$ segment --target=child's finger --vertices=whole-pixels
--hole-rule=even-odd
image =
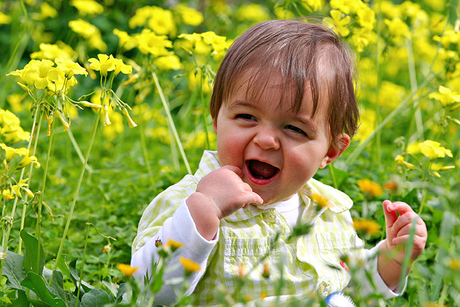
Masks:
[[[393,210],[390,210],[389,208],[392,204],[389,200],[385,200],[382,205],[383,207],[385,219],[386,229],[391,228],[395,222],[398,218],[398,217],[397,213]]]
[[[416,213],[412,212],[409,212],[399,216],[392,226],[391,230],[394,235],[398,234],[403,228],[407,228],[407,230],[411,230],[410,229],[413,219],[417,219],[417,223],[420,218]]]
[[[262,205],[264,201],[263,200],[257,193],[253,192],[252,193],[252,200],[247,203],[248,204],[250,204],[255,206]]]
[[[390,212],[398,212],[400,216],[401,215],[402,215],[409,212],[414,212],[412,208],[406,203],[402,202],[393,202],[395,203],[391,203],[387,208]]]
[[[239,177],[243,177],[243,172],[239,167],[231,165],[226,165],[221,168],[223,169],[227,169],[233,172],[239,176]]]

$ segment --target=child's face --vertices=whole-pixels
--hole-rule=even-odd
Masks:
[[[280,88],[277,84],[276,78],[269,83],[257,101],[252,101],[247,98],[246,91],[246,85],[237,86],[235,91],[228,100],[224,101],[214,122],[214,126],[217,136],[217,146],[219,158],[222,165],[233,165],[241,168],[244,174],[242,180],[250,185],[253,190],[263,198],[265,205],[288,199],[298,192],[307,181],[315,174],[319,167],[324,167],[338,157],[348,145],[350,139],[345,133],[341,136],[344,145],[340,148],[331,147],[328,121],[326,119],[326,106],[320,102],[315,117],[311,119],[312,109],[311,95],[306,95],[298,114],[291,110],[289,104],[278,106],[281,97]]]

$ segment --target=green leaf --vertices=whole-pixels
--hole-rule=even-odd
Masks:
[[[65,302],[61,299],[56,297],[48,288],[43,277],[33,272],[28,272],[27,276],[20,284],[26,287],[34,292],[40,300],[40,302],[45,303],[49,306],[54,307],[66,307]],[[36,300],[30,299],[29,300],[34,306],[38,306]],[[43,305],[40,303],[40,306],[47,306]]]
[[[30,305],[29,301],[27,300],[27,296],[25,291],[23,290],[18,290],[17,293],[17,298],[13,300],[12,299],[12,303],[13,307],[29,307]]]
[[[445,212],[443,220],[441,224],[439,239],[441,242],[438,243],[438,251],[435,258],[434,270],[434,274],[432,278],[433,284],[432,290],[430,294],[430,300],[434,302],[439,296],[441,291],[446,270],[445,264],[443,264],[448,256],[447,250],[443,246],[450,246],[450,242],[452,241],[452,237],[454,226],[454,218],[449,212]]]
[[[52,283],[51,287],[54,289],[57,296],[67,303],[68,303],[68,297],[64,289],[64,285],[63,276],[61,272],[59,271],[53,271],[52,275],[53,275]]]
[[[7,282],[6,286],[10,288],[20,290],[25,288],[21,286],[21,282],[26,276],[26,272],[23,266],[23,256],[7,251],[7,257],[5,260],[3,270],[3,275],[7,277],[8,282]]]
[[[25,250],[23,264],[24,267],[27,272],[31,271],[39,275],[42,275],[45,262],[45,256],[43,248],[36,238],[29,234],[23,229],[20,234],[20,235],[24,242]]]
[[[68,268],[70,273],[70,277],[74,283],[77,289],[78,289],[80,277],[79,276],[76,267],[77,258],[74,258],[69,264]],[[82,280],[81,284],[82,286],[82,290],[81,288],[82,293],[86,293],[95,288],[86,282]]]
[[[112,303],[114,300],[113,296],[111,297],[104,291],[100,289],[93,289],[87,293],[82,297],[81,302],[81,306],[84,307],[102,307],[106,304]]]

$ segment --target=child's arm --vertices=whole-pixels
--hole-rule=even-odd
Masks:
[[[211,240],[215,237],[220,223],[220,219],[229,215],[243,207],[250,204],[259,205],[263,204],[263,200],[258,194],[254,193],[249,185],[242,180],[243,173],[238,167],[228,165],[213,171],[202,178],[198,184],[196,192],[189,196],[186,202],[191,215],[196,225],[197,230],[206,240]]]
[[[405,274],[409,274],[414,262],[424,250],[427,237],[427,230],[424,222],[412,209],[408,204],[401,202],[391,202],[386,199],[383,204],[386,226],[386,233],[387,237],[380,247],[378,261],[378,270],[381,277],[390,289],[395,290],[398,286],[400,278],[405,251],[405,243],[409,240],[412,221],[417,218],[413,245],[410,257],[410,266]]]

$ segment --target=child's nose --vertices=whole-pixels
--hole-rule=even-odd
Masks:
[[[278,150],[280,147],[280,143],[275,131],[274,131],[270,129],[263,129],[256,134],[253,140],[255,144],[256,144],[264,150]]]

